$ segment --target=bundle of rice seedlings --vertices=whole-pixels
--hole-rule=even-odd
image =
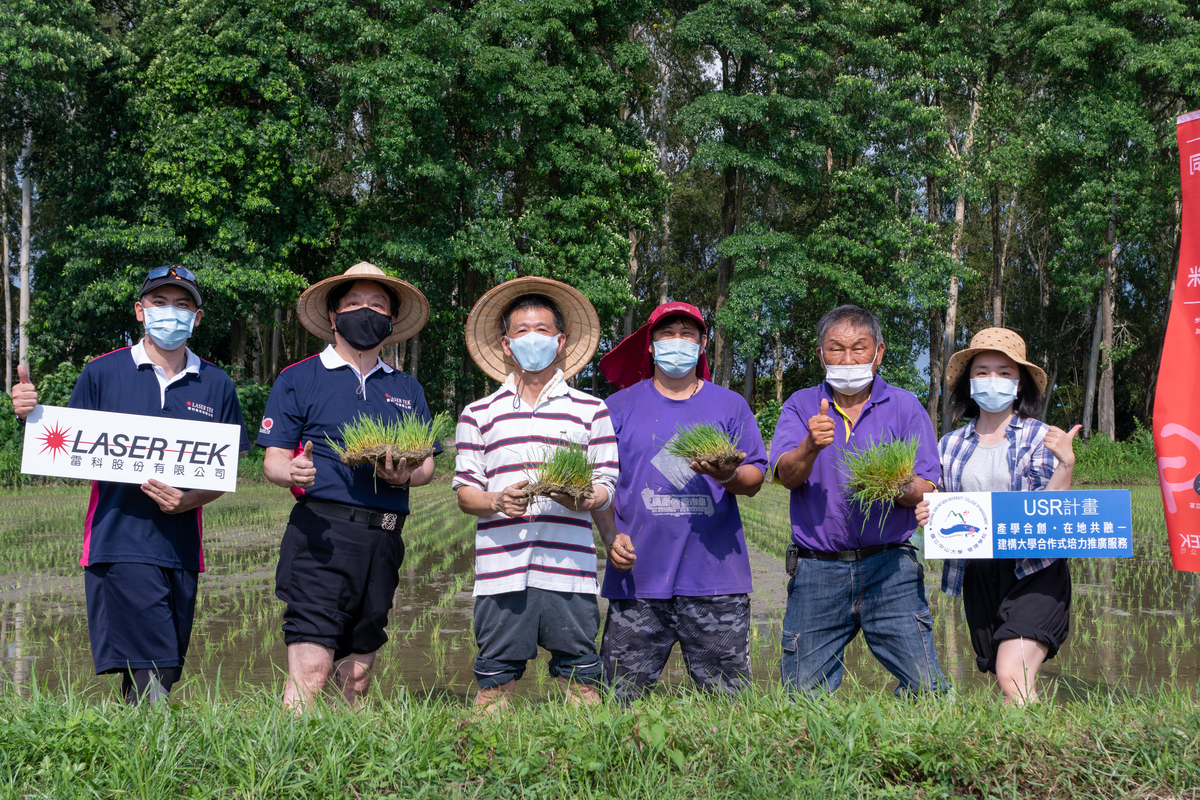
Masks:
[[[890,509],[890,503],[906,489],[913,479],[918,443],[916,439],[902,439],[880,444],[876,443],[865,449],[846,453],[842,459],[849,476],[847,487],[851,499],[864,515],[869,513],[873,504],[884,503],[884,516]]]
[[[340,432],[343,444],[328,440],[330,447],[337,452],[342,463],[352,466],[371,464],[379,471],[386,466],[386,456],[390,452],[394,464],[401,459],[406,459],[408,466],[414,469],[433,454],[434,441],[444,438],[452,429],[453,424],[449,413],[442,412],[428,422],[412,415],[405,415],[401,419],[386,422],[378,418],[361,416],[353,422],[343,426]]]
[[[530,496],[549,496],[553,494],[565,494],[576,500],[590,498],[593,492],[592,484],[595,467],[595,458],[589,455],[584,445],[567,441],[562,444],[547,446],[543,452],[543,462],[533,469],[533,475],[526,490]]]
[[[741,436],[733,440],[722,430],[708,423],[699,423],[691,426],[678,426],[672,439],[667,443],[666,448],[670,454],[690,460],[707,463],[723,470],[730,465],[739,465],[746,459],[746,453],[736,448]]]

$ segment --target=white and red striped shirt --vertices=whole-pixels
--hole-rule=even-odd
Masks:
[[[543,390],[533,408],[518,396],[512,373],[498,391],[466,408],[458,421],[456,471],[452,487],[474,486],[489,492],[498,492],[515,483],[532,478],[533,469],[543,461],[546,447],[568,442],[583,444],[596,463],[592,484],[605,487],[611,499],[618,471],[617,443],[609,413],[603,401],[568,386],[560,369]],[[480,518],[476,529],[475,596],[521,591],[529,587],[568,593],[598,593],[596,555],[589,512],[573,512],[545,497],[532,498],[525,516],[512,518],[498,514]]]

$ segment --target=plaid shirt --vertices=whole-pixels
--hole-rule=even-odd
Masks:
[[[1044,445],[1044,438],[1050,426],[1038,420],[1014,414],[1005,431],[1009,444],[1008,454],[1011,477],[1010,491],[1029,491],[1044,490],[1057,466],[1057,460]],[[962,477],[965,466],[975,450],[980,438],[975,429],[975,420],[971,420],[968,424],[943,436],[939,444],[939,453],[942,466],[942,483],[939,490],[953,492],[962,491]],[[944,562],[941,589],[951,596],[961,596],[966,562],[962,559],[948,559]],[[1015,574],[1019,580],[1051,565],[1057,559],[1047,558],[1016,558]]]

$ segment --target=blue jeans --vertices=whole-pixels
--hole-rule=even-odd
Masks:
[[[900,682],[895,694],[949,690],[949,683],[940,672],[933,638],[932,621],[923,583],[924,571],[910,546],[883,551],[857,563],[801,558],[788,587],[788,603],[783,625],[781,675],[784,688],[812,694],[819,688],[832,693],[840,684],[844,674],[844,649],[861,629],[872,654]]]

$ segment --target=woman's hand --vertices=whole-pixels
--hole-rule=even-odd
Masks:
[[[923,500],[915,506],[916,519],[920,527],[925,527],[929,520],[930,514],[930,504],[928,500]]]
[[[1051,426],[1045,436],[1044,441],[1045,448],[1051,452],[1062,466],[1073,466],[1075,459],[1073,451],[1073,445],[1076,436],[1083,427],[1076,424],[1068,433],[1055,426]]]

